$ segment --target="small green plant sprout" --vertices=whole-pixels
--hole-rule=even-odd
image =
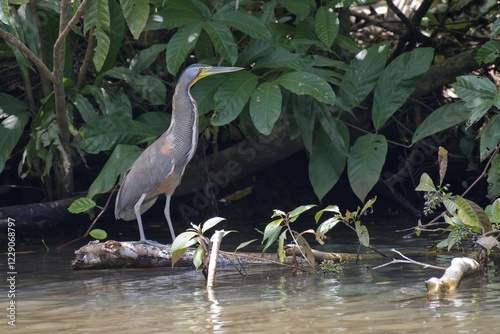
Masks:
[[[347,210],[343,215],[337,205],[331,205],[315,214],[315,222],[318,223],[324,212],[330,212],[334,215],[321,223],[317,229],[316,234],[320,236],[321,239],[324,239],[327,232],[328,232],[339,223],[342,222],[356,233],[359,241],[363,246],[371,248],[370,243],[369,234],[366,226],[361,224],[361,216],[369,214],[373,210],[373,206],[376,200],[376,196],[366,202],[362,208],[358,206],[357,210],[352,212]]]
[[[444,230],[449,232],[448,237],[437,244],[437,248],[446,248],[449,250],[454,246],[467,239],[472,235],[479,236],[483,236],[488,233],[492,232],[492,222],[486,212],[479,206],[475,203],[458,195],[454,195],[448,191],[448,186],[442,186],[443,180],[445,176],[447,167],[447,150],[441,147],[438,152],[439,174],[439,185],[435,185],[429,175],[425,173],[421,176],[419,184],[415,190],[425,192],[424,197],[425,201],[424,214],[429,214],[442,205],[447,209],[442,215],[448,227]],[[490,251],[492,243],[485,239],[479,238],[478,242]],[[423,229],[424,231],[420,220],[416,231],[418,236]]]
[[[74,214],[84,213],[89,211],[97,206],[95,202],[91,199],[86,197],[81,197],[72,202],[70,206],[68,207],[68,211]]]
[[[310,233],[316,235],[315,230],[310,229],[300,233],[291,229],[290,224],[297,220],[300,215],[305,212],[316,206],[317,205],[303,205],[305,206],[300,206],[293,210],[287,213],[280,210],[275,210],[271,218],[277,218],[269,223],[264,230],[263,235],[262,243],[265,244],[262,253],[263,253],[278,239],[278,254],[280,262],[283,263],[285,259],[284,243],[288,233],[293,241],[293,243],[299,247],[303,257],[312,268],[314,268],[315,260],[312,250],[308,242],[304,239],[303,234]]]
[[[173,242],[171,247],[172,261],[172,267],[178,261],[187,250],[189,248],[199,244],[193,255],[193,263],[197,269],[203,264],[207,265],[211,241],[204,235],[206,231],[212,228],[221,222],[225,220],[225,218],[215,217],[207,220],[204,224],[196,225],[191,223],[192,227],[177,236]],[[225,235],[235,231],[227,231],[223,234]]]
[[[444,200],[449,198],[450,194],[448,193],[448,189],[449,185],[442,186],[443,181],[447,170],[448,153],[446,149],[442,147],[439,147],[438,152],[439,176],[439,184],[435,186],[431,178],[427,173],[423,173],[421,176],[419,185],[417,186],[415,190],[425,192],[424,196],[425,202],[423,211],[426,216],[433,214],[436,209],[440,207]]]
[[[95,239],[99,240],[103,240],[107,238],[107,233],[105,230],[99,229],[92,229],[89,233],[89,235],[93,237]]]

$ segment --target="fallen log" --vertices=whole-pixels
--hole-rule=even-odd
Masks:
[[[440,278],[433,277],[426,281],[425,282],[428,293],[432,294],[441,293],[447,293],[456,291],[463,279],[473,277],[479,276],[481,272],[480,264],[476,260],[466,257],[456,258],[452,259],[450,267],[448,267],[442,277]]]

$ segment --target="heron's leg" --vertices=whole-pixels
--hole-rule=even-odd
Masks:
[[[138,224],[140,236],[140,242],[146,243],[147,241],[144,233],[141,215],[140,208],[141,210],[141,206],[147,194],[143,193],[137,202],[134,207],[134,210]]]
[[[170,200],[171,196],[167,194],[166,199],[166,203],[164,211],[164,214],[167,220],[170,232],[172,237],[172,241],[176,238],[175,234],[171,220],[170,213]]]

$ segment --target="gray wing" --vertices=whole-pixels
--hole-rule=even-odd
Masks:
[[[115,209],[115,215],[116,219],[128,217],[129,212],[133,211],[133,207],[143,194],[152,194],[157,187],[173,172],[175,165],[174,158],[161,136],[160,138],[145,150],[133,164],[130,169],[126,172],[116,198]],[[153,196],[146,196],[140,211],[146,211],[154,202],[148,204],[159,195],[157,194]],[[150,205],[144,208],[145,204]]]

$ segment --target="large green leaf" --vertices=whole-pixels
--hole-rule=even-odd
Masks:
[[[115,67],[103,73],[103,75],[123,80],[131,85],[130,86],[144,98],[154,105],[165,105],[166,89],[164,84],[157,78],[150,76],[143,76],[132,70],[124,67]]]
[[[71,102],[74,104],[83,120],[87,123],[97,118],[97,114],[95,108],[86,97],[79,93],[77,93],[73,96],[72,97]]]
[[[281,113],[282,103],[282,97],[280,87],[276,84],[268,82],[264,82],[256,88],[250,100],[250,114],[256,129],[261,133],[265,135],[271,134],[273,128]]]
[[[192,24],[197,24],[201,22],[206,18],[202,10],[198,7],[194,5],[192,1],[186,0],[175,0],[171,1],[168,1],[167,6],[156,13],[153,13],[149,18],[146,25],[145,30],[150,30],[171,29],[185,25]]]
[[[379,180],[381,171],[385,161],[388,147],[386,138],[382,135],[366,134],[356,140],[355,144],[351,147],[347,163],[348,169],[348,175],[351,187],[358,198],[362,201],[363,203],[368,193]]]
[[[468,102],[477,98],[489,99],[493,100],[498,93],[496,85],[487,78],[486,77],[476,76],[468,75],[470,76],[461,76],[457,78],[456,82],[452,85],[455,91],[460,98],[465,101]]]
[[[143,71],[149,67],[157,58],[159,54],[166,49],[167,44],[155,44],[150,47],[142,50],[136,54],[132,60],[131,60],[129,68],[133,71],[139,73]]]
[[[334,144],[338,151],[347,156],[347,147],[344,138],[345,134],[339,131],[339,126],[344,125],[334,118],[331,113],[328,109],[326,105],[322,103],[318,103],[317,101],[313,101],[313,109],[315,114],[321,125],[330,138],[333,144]]]
[[[239,55],[239,62],[242,66],[251,64],[260,58],[260,59],[275,51],[276,47],[272,42],[256,39],[251,39]]]
[[[264,253],[274,242],[278,237],[283,227],[281,224],[283,220],[284,219],[280,218],[266,225],[263,238],[262,243],[266,242],[263,248],[262,253]]]
[[[306,18],[309,14],[311,9],[311,6],[310,1],[304,0],[278,0],[279,4],[287,9],[291,12],[296,15],[298,20],[302,20]]]
[[[266,26],[260,20],[253,16],[245,12],[228,11],[221,14],[215,16],[214,19],[220,20],[221,22],[230,26],[256,39],[269,40],[271,37],[271,33]]]
[[[298,72],[293,72],[282,75],[277,79],[274,82],[279,84],[285,88],[298,95],[302,95],[306,94],[311,96],[315,99],[320,102],[331,104],[335,104],[335,94],[328,82],[316,75],[311,73],[296,71]]]
[[[313,100],[315,104],[316,103],[314,99],[307,95],[297,96],[299,95],[292,94],[291,99],[291,105],[294,119],[297,127],[291,136],[292,140],[302,135],[302,141],[307,151],[310,153],[312,152],[312,147],[315,124],[316,119],[315,112],[313,109]]]
[[[482,63],[489,63],[494,62],[499,56],[500,58],[500,41],[496,40],[492,40],[485,43],[481,46],[477,52],[475,57],[477,62],[481,64]]]
[[[110,39],[107,34],[110,30],[110,16],[108,0],[97,0],[93,1],[90,1],[88,5],[85,9],[84,16],[85,17],[84,24],[84,32],[86,32],[92,27],[94,27],[94,34],[96,38],[97,44],[94,50],[94,54],[93,61],[97,71],[100,71],[106,59],[110,45]]]
[[[334,41],[337,36],[339,29],[339,21],[333,9],[326,6],[322,6],[317,9],[314,24],[315,32],[320,41],[324,43],[327,48],[331,47]]]
[[[203,23],[203,28],[209,36],[217,52],[232,65],[234,65],[237,59],[238,53],[237,47],[232,33],[226,25],[222,23],[215,21],[207,21]]]
[[[412,139],[412,143],[415,143],[424,138],[449,128],[453,126],[464,122],[468,118],[469,110],[465,107],[465,103],[461,102],[454,102],[452,103],[448,103],[438,108],[428,116],[425,119],[419,126],[415,132]]]
[[[189,54],[193,49],[199,37],[203,24],[201,22],[184,25],[179,29],[170,40],[167,46],[166,61],[168,70],[171,74],[175,75]]]
[[[399,107],[401,107],[410,95],[422,77],[427,71],[433,59],[433,48],[419,48],[401,55],[395,59],[387,66],[378,80],[375,88],[372,112],[373,123],[376,130],[380,129]]]
[[[140,148],[134,145],[120,145],[115,148],[97,177],[91,185],[88,192],[87,197],[92,198],[97,194],[109,192],[113,187],[117,181],[118,178],[126,172],[143,151]]]
[[[481,130],[479,135],[480,139],[480,157],[481,161],[487,158],[496,148],[500,142],[500,114],[496,114],[491,118]]]
[[[170,252],[172,257],[172,268],[175,264],[181,257],[189,247],[194,246],[197,242],[197,238],[198,234],[192,231],[188,231],[182,233],[176,237],[172,244]]]
[[[314,131],[315,133],[312,144],[312,150],[309,162],[309,167],[308,169],[310,182],[318,199],[321,200],[333,187],[338,181],[345,167],[346,155],[339,151],[337,147],[333,144],[331,139],[322,127],[320,127]],[[346,143],[348,144],[349,137],[347,128],[344,126],[339,126],[340,132],[343,136]]]
[[[300,54],[292,53],[282,48],[279,48],[269,53],[268,49],[264,49],[265,54],[266,55],[256,61],[253,67],[255,69],[265,68],[269,68],[284,69],[282,68],[296,69],[297,70],[303,67],[302,61],[302,57]]]
[[[29,119],[29,113],[25,104],[12,96],[0,92],[0,121],[1,119],[0,128],[0,173],[4,170],[6,162],[8,159],[12,151],[18,143],[18,142]]]
[[[193,97],[197,103],[199,115],[203,115],[213,110],[213,104],[214,96],[217,91],[220,87],[231,75],[229,74],[221,74],[204,78],[196,83],[191,89],[191,93]]]
[[[171,115],[167,113],[163,112],[146,112],[137,117],[135,121],[141,124],[149,129],[151,133],[155,138],[160,136],[164,132],[165,132],[169,125],[171,120]]]
[[[258,82],[258,77],[250,72],[241,71],[234,74],[225,82],[221,86],[214,96],[214,113],[211,118],[212,125],[219,126],[225,125],[237,118],[252,95]]]
[[[379,77],[383,71],[387,60],[388,48],[388,43],[382,43],[363,50],[357,54],[350,64],[348,70],[344,73],[344,77],[341,83],[339,93],[339,97],[345,107],[350,109],[359,106],[362,102],[374,88]]]
[[[108,151],[112,150],[119,144],[129,144],[134,145],[146,142],[150,139],[155,138],[150,129],[138,122],[132,120],[125,115],[118,113],[111,113],[113,114],[103,115],[91,122],[81,127],[79,131],[82,138],[78,146],[86,152],[92,154],[96,154],[102,151]]]
[[[124,16],[131,33],[135,39],[139,38],[146,24],[147,20],[149,16],[149,1],[139,0],[120,0],[120,4],[122,8]]]

